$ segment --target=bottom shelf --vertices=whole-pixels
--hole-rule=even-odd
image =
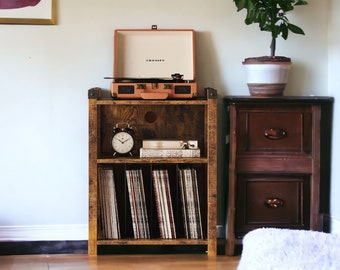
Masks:
[[[97,240],[97,245],[207,245],[208,241],[205,239],[189,239],[181,238],[179,239],[126,239],[104,240]]]
[[[108,255],[131,254],[135,255],[148,254],[203,254],[216,256],[215,252],[210,252],[207,244],[200,244],[196,245],[192,244],[176,244],[172,241],[165,241],[164,243],[160,241],[155,241],[157,242],[152,244],[148,243],[141,243],[140,241],[136,242],[133,241],[128,243],[100,244],[96,245],[93,249],[94,253],[88,253],[91,255]]]
[[[163,240],[173,240],[168,243],[200,243],[207,244],[203,240],[207,238],[208,233],[207,226],[207,207],[208,203],[207,194],[207,181],[205,177],[207,171],[206,164],[184,165],[171,164],[153,165],[116,164],[112,165],[99,166],[98,170],[99,174],[98,180],[97,201],[96,207],[98,215],[94,216],[96,223],[97,239],[103,239],[119,243],[121,239],[131,239],[132,243],[158,243],[162,244]],[[198,239],[202,241],[192,241]]]
[[[89,255],[106,254],[205,254],[215,256],[217,255],[217,247],[214,246],[215,243],[211,243],[206,239],[188,239],[184,238],[172,239],[131,239],[125,238],[127,239],[103,240],[97,240],[94,245],[89,245]],[[214,244],[211,246],[209,245]]]

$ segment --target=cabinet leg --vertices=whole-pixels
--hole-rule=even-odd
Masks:
[[[228,256],[232,256],[234,255],[235,241],[234,239],[228,238],[226,242],[225,253]]]

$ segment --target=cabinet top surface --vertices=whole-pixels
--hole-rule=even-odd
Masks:
[[[92,88],[88,90],[88,99],[94,101],[95,101],[99,104],[107,105],[114,104],[133,104],[131,105],[138,104],[144,105],[151,104],[160,104],[164,105],[171,104],[169,105],[182,104],[196,104],[194,103],[203,104],[208,103],[209,100],[217,100],[217,90],[212,88],[205,88],[205,95],[201,96],[197,96],[190,99],[116,99],[112,98],[108,92],[104,91],[100,88]]]
[[[121,100],[113,99],[92,99],[99,105],[163,105],[161,106],[168,105],[206,105],[208,104],[208,100],[204,99],[190,99],[192,100],[184,99],[180,100],[178,99],[154,100],[134,99],[136,100],[128,99],[119,99]]]
[[[243,96],[225,96],[224,98],[225,102],[229,103],[317,103],[322,103],[327,102],[325,103],[333,102],[335,98],[328,96],[287,96],[265,97]]]

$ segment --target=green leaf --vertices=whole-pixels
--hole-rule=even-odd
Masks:
[[[257,16],[259,15],[252,9],[250,10],[248,10],[247,15],[245,21],[246,24],[250,24],[256,22],[258,22]]]
[[[243,9],[248,9],[248,10],[253,8],[254,7],[253,0],[234,0],[235,4],[237,8],[237,11],[239,11]]]
[[[296,34],[298,34],[305,35],[304,31],[299,27],[293,24],[289,23],[288,22],[288,26],[287,24],[289,30]]]
[[[246,0],[234,0],[236,7],[237,7],[237,11],[239,11],[246,7]]]
[[[281,24],[280,27],[281,35],[284,40],[287,40],[288,36],[288,28],[286,24]]]
[[[267,14],[265,13],[261,13],[263,14],[260,14],[259,22],[261,27],[265,26],[267,21]]]
[[[294,4],[295,6],[302,5],[308,5],[308,2],[303,0],[299,0]]]
[[[284,10],[285,12],[290,11],[294,9],[292,1],[293,2],[296,0],[291,1],[293,0],[276,0],[278,1],[273,1],[275,2],[279,5],[280,9]]]

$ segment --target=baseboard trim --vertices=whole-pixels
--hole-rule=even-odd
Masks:
[[[2,242],[0,245],[0,256],[9,255],[23,255],[58,254],[86,254],[88,250],[88,241],[26,241],[22,242]]]
[[[88,224],[67,224],[65,225],[44,225],[22,226],[0,226],[0,242],[21,241],[75,241],[88,240]]]

